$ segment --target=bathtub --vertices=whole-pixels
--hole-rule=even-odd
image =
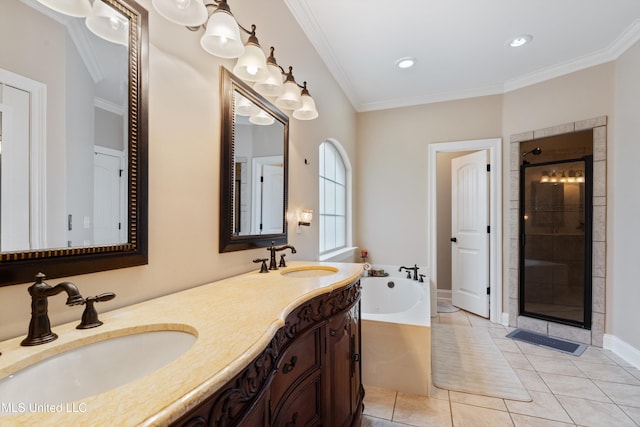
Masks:
[[[406,278],[406,272],[398,273],[398,266],[376,265],[374,269],[383,269],[390,275],[386,277],[361,277],[362,367],[363,384],[375,386],[410,393],[428,396],[431,382],[431,361],[430,298],[429,281],[427,277],[423,283]]]

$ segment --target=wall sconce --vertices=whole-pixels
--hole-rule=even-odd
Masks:
[[[298,234],[302,233],[301,232],[301,226],[310,226],[313,216],[313,212],[314,211],[305,209],[300,212],[298,216],[299,219],[298,224]]]
[[[273,46],[267,60],[256,36],[256,25],[251,25],[251,31],[240,25],[232,14],[226,0],[152,0],[152,5],[161,16],[173,23],[186,26],[191,32],[204,28],[205,32],[200,41],[201,47],[210,54],[222,58],[239,58],[232,72],[242,79],[255,84],[256,91],[266,97],[277,97],[275,103],[278,108],[293,111],[293,117],[299,120],[312,120],[318,117],[316,106],[308,91],[306,82],[300,86],[293,77],[291,66],[288,73],[275,61]],[[243,45],[240,30],[248,35],[247,41]],[[209,17],[208,8],[215,8]]]

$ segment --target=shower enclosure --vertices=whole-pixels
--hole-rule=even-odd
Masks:
[[[520,192],[520,315],[543,319],[587,329],[591,328],[591,307],[592,207],[592,156],[588,155],[581,158],[530,164],[524,161],[521,167]]]

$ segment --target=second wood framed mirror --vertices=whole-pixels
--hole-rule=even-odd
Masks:
[[[268,246],[272,243],[282,244],[287,242],[288,155],[289,118],[266,99],[225,68],[221,66],[221,152],[220,231],[219,252],[227,252]]]

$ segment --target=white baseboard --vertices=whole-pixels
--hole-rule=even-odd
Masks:
[[[614,335],[604,334],[603,339],[603,348],[610,350],[615,354],[634,366],[635,368],[640,369],[640,350],[636,348],[615,336]]]

